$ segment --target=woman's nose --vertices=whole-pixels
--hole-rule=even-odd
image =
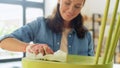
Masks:
[[[72,7],[70,7],[68,11],[69,11],[70,14],[73,14],[74,12],[74,8]]]

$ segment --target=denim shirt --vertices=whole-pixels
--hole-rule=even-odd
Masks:
[[[18,29],[12,33],[4,36],[0,38],[0,42],[1,41],[4,39],[9,37],[10,39],[10,37],[15,38],[28,43],[32,41],[35,43],[39,43],[48,44],[50,48],[51,47],[54,50],[52,51],[56,51],[59,50],[61,42],[61,33],[58,33],[58,34],[51,31],[48,27],[46,23],[44,18],[42,17],[40,17],[38,18],[30,23],[29,23]],[[76,55],[80,55],[93,56],[94,54],[93,44],[93,40],[90,33],[88,32],[86,33],[84,38],[82,39],[78,38],[75,30],[73,29],[68,35],[67,39],[68,41],[68,53],[71,54]]]

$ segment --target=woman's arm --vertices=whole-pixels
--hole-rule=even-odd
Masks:
[[[26,48],[28,44],[28,43],[23,42],[18,40],[14,38],[7,38],[3,40],[0,42],[0,47],[3,49],[16,52],[26,52]]]
[[[37,28],[38,22],[36,20],[32,21],[32,22],[25,25],[11,33],[12,34],[5,35],[1,37],[0,38],[1,43],[0,41],[0,47],[3,49],[11,51],[21,52],[25,52],[27,50],[25,50],[27,45],[28,45],[29,42],[33,41],[33,40],[35,37],[36,30],[39,28]]]
[[[31,44],[32,46],[31,47],[29,43],[25,43],[25,42],[20,41],[14,38],[7,38],[1,41],[0,46],[2,49],[9,50],[9,51],[14,51],[14,52],[26,52],[26,49],[29,51],[33,53],[38,54],[39,52],[45,55],[45,54],[53,54],[53,50],[47,44]],[[29,46],[28,45],[29,45]],[[45,52],[45,53],[44,53]]]

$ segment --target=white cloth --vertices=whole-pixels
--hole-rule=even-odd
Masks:
[[[48,54],[43,56],[40,52],[38,55],[36,55],[32,53],[26,52],[26,58],[32,59],[36,59],[43,60],[53,61],[66,62],[67,60],[67,53],[64,52],[60,50],[57,51],[53,53],[55,54]]]

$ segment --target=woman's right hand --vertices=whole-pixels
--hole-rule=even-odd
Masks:
[[[42,53],[44,55],[49,54],[53,54],[54,53],[52,49],[46,44],[31,44],[26,47],[26,52],[32,53],[38,55],[36,54]]]

